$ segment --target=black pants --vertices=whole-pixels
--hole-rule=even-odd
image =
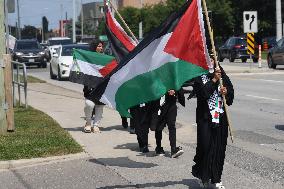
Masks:
[[[135,132],[137,136],[138,143],[140,148],[142,148],[146,146],[148,146],[148,142],[149,124],[149,115],[147,109],[147,107],[136,107],[131,109],[131,114],[133,118],[133,120],[132,118],[134,129],[135,127]]]
[[[166,109],[162,109],[162,111],[166,111],[167,112],[160,114],[163,116],[162,119],[163,120],[162,123],[164,125],[159,126],[155,132],[156,143],[157,147],[161,147],[162,135],[162,131],[165,125],[169,126],[168,127],[169,133],[169,138],[171,149],[171,151],[175,150],[176,146],[176,123],[177,111],[177,107],[176,103],[171,103],[166,106]]]

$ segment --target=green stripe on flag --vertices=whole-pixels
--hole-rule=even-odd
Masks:
[[[157,99],[166,93],[169,89],[179,90],[186,80],[187,81],[203,74],[207,74],[209,71],[202,68],[193,64],[180,60],[176,62],[171,62],[164,65],[155,70],[138,76],[128,81],[121,85],[117,92],[115,96],[116,108],[119,113],[123,116],[129,116],[128,109],[133,106],[139,104]]]
[[[92,64],[100,65],[104,66],[113,60],[114,58],[115,57],[104,54],[90,51],[88,51],[79,49],[75,49],[73,52],[73,59],[81,60],[82,61]]]

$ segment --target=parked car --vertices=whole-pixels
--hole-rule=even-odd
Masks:
[[[278,41],[277,42],[273,47],[269,49],[267,56],[267,61],[269,69],[270,68],[275,69],[277,65],[284,65],[284,38],[283,38]]]
[[[66,45],[74,43],[72,42],[71,38],[65,37],[52,37],[47,40],[48,52],[50,60],[51,59],[53,55],[56,51],[55,48],[57,48],[61,45]]]
[[[250,57],[250,56],[247,52],[247,45],[246,38],[240,37],[230,37],[225,43],[225,44],[220,47],[218,51],[218,58],[221,63],[225,58],[228,58],[230,62],[234,62],[236,58],[237,59],[241,59],[243,61],[241,62],[246,62]],[[258,49],[256,44],[256,48],[255,50],[256,54],[254,55],[252,55],[253,62],[257,62],[258,60]]]
[[[12,58],[13,60],[18,62],[25,63],[27,66],[32,65],[36,65],[39,67],[47,68],[47,61],[45,51],[43,47],[39,44],[37,40],[30,39],[26,39],[24,40],[18,40],[16,41],[12,56]]]
[[[78,49],[89,50],[89,45],[79,44],[72,44],[70,45],[61,45],[57,48],[56,52],[50,62],[50,77],[51,79],[55,79],[58,78],[58,80],[62,80],[65,78],[69,78],[70,72],[71,67],[73,62],[73,57],[72,55],[73,49]]]

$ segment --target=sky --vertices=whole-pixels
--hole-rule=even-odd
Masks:
[[[73,0],[18,0],[19,2],[21,28],[25,25],[31,25],[37,27],[41,27],[41,21],[43,16],[46,16],[49,22],[49,29],[54,29],[59,27],[59,21],[61,17],[61,15],[64,20],[66,16],[66,11],[68,19],[72,18],[73,14],[72,9],[73,11],[72,4]],[[76,1],[76,13],[77,17],[79,13],[81,4],[81,1],[84,3],[95,2],[100,2],[104,0],[74,0]],[[10,25],[15,26],[17,21],[17,7],[15,13],[9,13],[8,17]],[[61,11],[61,3],[63,7],[63,11]]]

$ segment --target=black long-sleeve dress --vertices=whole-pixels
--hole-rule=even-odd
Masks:
[[[219,119],[219,124],[213,123],[212,121],[212,117],[210,113],[208,103],[207,101],[214,92],[218,87],[219,82],[215,83],[211,80],[213,77],[212,75],[208,74],[209,81],[204,84],[201,77],[195,79],[194,89],[196,93],[197,99],[196,117],[197,129],[197,141],[196,154],[194,158],[195,165],[192,168],[192,175],[200,179],[204,182],[209,182],[210,178],[212,183],[217,183],[221,182],[221,177],[223,169],[228,133],[228,122],[225,114],[225,110],[223,106],[224,113],[221,113]],[[222,72],[223,85],[227,88],[227,93],[226,97],[227,105],[231,105],[233,103],[234,95],[234,91],[233,86],[229,78],[221,68]]]

